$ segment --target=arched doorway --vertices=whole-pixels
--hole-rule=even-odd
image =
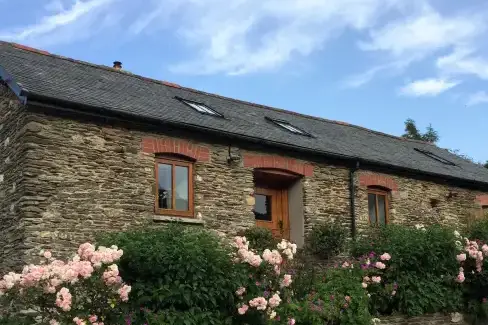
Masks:
[[[254,169],[254,178],[255,190],[254,194],[255,200],[254,211],[256,226],[270,229],[274,236],[280,238],[291,239],[290,205],[289,196],[289,189],[300,180],[301,176],[296,174],[275,169]]]

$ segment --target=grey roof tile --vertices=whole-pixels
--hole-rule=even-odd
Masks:
[[[114,112],[134,114],[140,117],[193,125],[247,137],[252,137],[305,149],[333,155],[340,155],[412,170],[425,173],[488,184],[488,169],[467,161],[433,145],[416,141],[410,141],[360,127],[263,106],[181,87],[176,87],[157,81],[104,67],[57,56],[44,54],[4,42],[0,42],[0,65],[19,83],[31,93],[61,100],[103,108]],[[175,98],[175,96],[205,104],[211,108],[224,115],[225,119],[204,115],[196,111]],[[297,135],[270,123],[265,117],[283,120],[313,135],[313,137]],[[414,150],[419,147],[454,162],[457,166],[449,166],[428,157]]]

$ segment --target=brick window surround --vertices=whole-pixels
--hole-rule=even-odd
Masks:
[[[194,144],[188,141],[180,139],[166,138],[162,138],[158,139],[154,138],[143,138],[141,143],[142,151],[145,153],[156,153],[175,154],[187,157],[197,161],[208,162],[210,159],[210,151],[208,147]]]
[[[396,181],[391,177],[385,175],[370,173],[364,173],[360,174],[359,179],[360,186],[364,187],[368,187],[375,186],[385,188],[390,190],[391,191],[398,191],[398,185]]]
[[[488,194],[484,194],[486,195],[478,195],[476,198],[476,202],[480,204],[482,206],[488,206]]]
[[[309,177],[314,175],[313,165],[290,158],[273,155],[246,154],[245,154],[243,156],[243,163],[244,167],[259,168],[263,168],[278,169],[290,172],[296,174]]]

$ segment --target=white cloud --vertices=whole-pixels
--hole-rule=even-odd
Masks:
[[[454,50],[451,54],[438,58],[436,64],[440,71],[445,74],[474,75],[481,79],[488,80],[488,60],[475,53],[473,49],[459,48]]]
[[[436,96],[458,85],[460,82],[456,81],[452,81],[441,79],[437,79],[431,78],[429,79],[417,80],[406,85],[400,89],[400,94],[407,96],[412,96],[416,97],[423,96]]]
[[[454,16],[443,16],[425,2],[418,9],[405,18],[387,24],[369,32],[369,40],[360,42],[358,45],[361,50],[386,55],[386,62],[394,62],[399,60],[407,63],[404,68],[414,63],[437,55],[441,51],[452,48],[457,49],[469,47],[474,49],[480,38],[486,31],[487,24],[482,14],[460,13]],[[440,69],[440,75],[476,73],[480,78],[488,74],[488,62],[479,57],[473,57],[463,60],[464,56],[459,58],[449,56],[438,60],[437,65]],[[453,55],[459,55],[456,49]]]
[[[176,72],[210,74],[215,73],[242,74],[275,69],[295,58],[305,57],[319,50],[323,49],[329,39],[338,35],[346,29],[361,30],[372,27],[379,17],[393,8],[397,7],[401,0],[253,0],[237,0],[230,2],[226,0],[180,0],[178,10],[174,10],[171,18],[175,23],[167,24],[168,16],[166,11],[158,10],[157,6],[148,6],[147,12],[139,17],[131,29],[133,33],[147,32],[164,24],[178,27],[178,36],[196,54],[188,59],[173,66],[172,70]]]
[[[469,98],[467,104],[467,106],[472,106],[481,104],[488,103],[488,93],[484,91],[479,91],[479,92],[472,94]]]
[[[44,43],[43,40],[49,43],[57,43],[58,41],[65,40],[70,38],[75,39],[79,36],[85,35],[93,29],[89,27],[94,26],[94,18],[93,14],[98,10],[106,6],[114,0],[95,0],[83,1],[77,0],[71,7],[65,10],[60,1],[53,1],[46,6],[46,9],[56,12],[41,19],[39,23],[15,29],[14,30],[0,31],[0,38],[7,41],[26,42],[38,44],[39,43]],[[69,35],[63,32],[63,28],[67,28],[84,19],[83,28],[75,28],[70,31]]]
[[[396,57],[400,57],[404,55],[424,55],[443,48],[468,42],[474,39],[483,30],[480,30],[480,22],[472,17],[465,16],[453,17],[444,17],[430,8],[424,8],[420,14],[408,18],[404,20],[388,24],[381,28],[370,33],[370,42],[360,42],[360,48],[366,51],[386,51]]]

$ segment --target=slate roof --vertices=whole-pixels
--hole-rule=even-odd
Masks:
[[[150,79],[105,67],[54,55],[11,43],[0,42],[0,69],[11,77],[10,85],[17,85],[27,91],[27,100],[34,95],[97,107],[118,113],[131,114],[139,117],[174,123],[190,128],[194,127],[247,138],[259,139],[270,144],[291,146],[296,150],[314,151],[319,154],[358,160],[365,162],[381,164],[426,174],[430,174],[478,183],[488,184],[488,169],[458,157],[439,147],[422,142],[408,140],[340,122],[332,121],[219,96],[165,82]],[[202,103],[222,114],[225,118],[203,115],[175,98],[176,97]],[[296,135],[271,123],[267,118],[283,120],[311,134],[311,137]],[[415,148],[427,150],[454,163],[455,166],[446,165],[415,150]]]

